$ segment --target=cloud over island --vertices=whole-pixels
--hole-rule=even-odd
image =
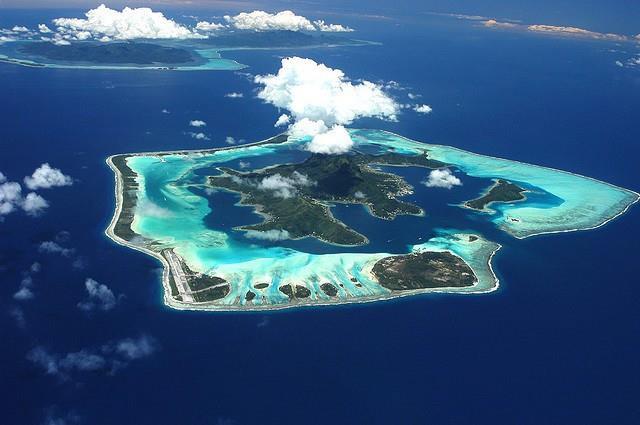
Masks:
[[[52,20],[51,27],[45,23],[38,24],[37,29],[32,30],[25,26],[17,25],[12,28],[0,30],[0,42],[9,42],[21,39],[35,39],[51,42],[58,45],[68,45],[72,42],[90,40],[104,42],[142,39],[155,40],[182,39],[204,39],[213,34],[223,31],[249,31],[254,32],[277,31],[330,32],[350,32],[354,30],[341,24],[327,23],[322,19],[312,20],[288,10],[271,13],[259,10],[224,16],[221,22],[199,21],[193,26],[180,23],[148,7],[125,7],[121,10],[113,9],[103,4],[89,10],[81,17],[59,17]]]
[[[312,60],[298,57],[282,58],[280,70],[275,74],[259,75],[254,78],[255,82],[263,87],[258,91],[258,98],[288,112],[280,116],[276,122],[277,126],[288,125],[288,131],[291,137],[313,137],[307,148],[315,152],[330,153],[342,153],[351,149],[353,143],[344,127],[359,118],[375,118],[395,121],[401,106],[390,96],[384,92],[382,86],[365,80],[355,83],[348,79],[342,70],[331,68]]]

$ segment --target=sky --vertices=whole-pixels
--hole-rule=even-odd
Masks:
[[[640,1],[634,0],[485,0],[481,2],[474,0],[395,0],[391,2],[387,0],[110,0],[0,0],[0,8],[69,8],[90,9],[103,3],[111,7],[136,6],[150,6],[161,10],[178,9],[184,10],[195,9],[234,11],[259,9],[272,10],[291,9],[298,12],[335,12],[388,15],[421,13],[429,11],[472,14],[525,20],[529,22],[559,25],[570,25],[584,27],[600,31],[609,31],[635,34],[640,33]]]

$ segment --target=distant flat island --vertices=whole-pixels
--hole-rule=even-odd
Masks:
[[[491,292],[499,286],[490,261],[502,245],[487,239],[478,223],[487,223],[518,239],[540,234],[597,228],[626,212],[640,197],[637,193],[572,173],[472,153],[445,146],[419,143],[388,132],[369,130],[349,130],[356,145],[351,152],[337,155],[312,154],[305,149],[308,140],[281,135],[253,144],[210,150],[137,153],[111,156],[107,161],[116,176],[116,210],[107,232],[114,241],[156,257],[164,266],[163,282],[165,303],[172,308],[221,311],[257,310],[377,301],[437,292],[471,294]],[[449,190],[423,186],[420,176],[442,168],[454,171],[464,183],[466,176],[486,180],[487,190],[473,194],[463,186]],[[460,208],[468,219],[462,231],[444,214],[430,215],[433,208]]]
[[[147,69],[188,71],[195,70],[237,70],[247,67],[235,61],[221,57],[220,52],[228,50],[303,48],[315,48],[341,46],[358,46],[372,44],[372,42],[351,39],[340,35],[312,34],[295,31],[280,30],[265,32],[223,32],[215,36],[201,39],[113,41],[106,42],[73,40],[60,44],[38,39],[28,40],[19,40],[0,44],[0,62],[32,67],[104,69]]]
[[[121,64],[126,63],[144,65],[156,64],[167,65],[185,64],[195,62],[195,58],[188,50],[148,43],[119,42],[115,43],[75,43],[67,45],[58,45],[48,42],[23,43],[19,48],[20,52],[50,60],[76,62],[87,62],[99,64]]]

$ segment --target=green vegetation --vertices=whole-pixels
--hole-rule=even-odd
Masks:
[[[486,194],[476,199],[468,201],[464,204],[469,208],[479,210],[484,210],[487,205],[494,202],[503,202],[503,203],[519,201],[526,199],[523,194],[526,190],[508,181],[501,179],[499,179],[489,190]]]
[[[137,175],[126,163],[127,155],[119,155],[112,158],[112,163],[120,172],[122,184],[122,201],[121,210],[116,222],[113,230],[115,235],[126,241],[130,241],[138,235],[131,229],[131,223],[133,222],[137,200],[137,194],[139,186],[136,180]]]
[[[247,301],[251,301],[255,298],[256,294],[252,291],[247,291],[245,295],[245,300]]]
[[[194,298],[195,302],[208,302],[213,301],[224,298],[229,294],[230,290],[230,286],[227,284],[224,285],[210,288],[197,292],[192,293]]]
[[[337,296],[338,292],[338,290],[333,284],[329,283],[323,283],[319,286],[322,290],[326,294],[331,297],[333,297]]]
[[[286,295],[291,299],[298,299],[307,298],[311,295],[311,291],[307,288],[301,285],[297,285],[293,286],[289,284],[278,287],[281,292]]]
[[[374,266],[372,271],[382,286],[393,291],[415,290],[419,289],[472,286],[477,280],[471,268],[460,258],[448,252],[424,252],[386,257],[378,261]]]
[[[372,169],[369,164],[378,164],[400,166],[440,167],[446,164],[430,160],[426,152],[421,155],[401,155],[393,153],[378,155],[360,154],[329,155],[313,154],[302,163],[285,164],[245,173],[228,168],[220,168],[223,175],[209,177],[209,184],[213,187],[239,192],[243,195],[241,204],[255,206],[257,211],[266,216],[262,223],[243,226],[241,230],[268,231],[286,231],[290,238],[314,237],[324,241],[342,245],[359,245],[367,243],[366,237],[349,228],[330,213],[329,204],[336,202],[366,205],[374,216],[384,219],[392,219],[399,215],[418,215],[424,213],[418,206],[396,199],[411,193],[412,187],[397,175]]]
[[[101,64],[173,65],[189,63],[195,61],[194,57],[188,50],[148,43],[121,42],[115,43],[75,42],[69,45],[58,45],[48,42],[36,42],[32,43],[26,43],[18,48],[21,53],[42,57],[51,60],[85,62]]]
[[[317,35],[313,35],[296,31],[280,30],[282,31],[250,32],[242,32],[223,34],[201,41],[204,43],[208,43],[216,47],[225,48],[235,48],[239,47],[262,48],[302,47],[332,45],[343,45],[354,44],[355,41],[340,36],[323,34]]]

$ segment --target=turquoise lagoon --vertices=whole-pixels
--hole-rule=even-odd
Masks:
[[[529,190],[528,199],[517,203],[492,205],[492,214],[460,208],[462,199],[443,206],[450,212],[439,219],[430,218],[428,205],[426,217],[411,217],[406,229],[394,232],[407,240],[402,245],[388,245],[381,241],[359,248],[332,246],[309,238],[299,241],[262,241],[248,238],[234,226],[262,221],[249,207],[235,205],[239,197],[223,198],[206,186],[206,175],[216,174],[219,165],[239,168],[240,161],[250,169],[305,159],[308,154],[304,149],[305,140],[290,140],[284,143],[267,143],[206,151],[133,154],[127,158],[127,165],[138,175],[137,207],[131,229],[141,237],[138,248],[151,249],[141,241],[153,241],[154,252],[171,247],[193,271],[224,278],[230,283],[231,291],[224,299],[200,305],[182,303],[165,294],[165,302],[173,307],[222,310],[276,308],[293,306],[372,301],[429,292],[482,293],[495,290],[499,284],[491,266],[491,258],[501,246],[487,237],[492,230],[519,238],[540,234],[597,228],[624,212],[639,198],[637,193],[586,177],[553,169],[471,153],[451,147],[421,143],[388,132],[373,130],[350,130],[357,149],[369,152],[382,152],[391,149],[398,153],[413,154],[427,150],[432,158],[448,163],[464,182],[474,180],[473,193],[463,193],[468,198],[476,196],[495,179],[500,178],[518,183]],[[391,292],[377,283],[370,272],[373,265],[383,257],[425,250],[448,251],[463,258],[475,272],[479,282],[470,287]],[[312,292],[309,298],[296,304],[290,304],[289,298],[277,289],[287,283],[305,285]],[[420,204],[447,190],[426,187],[408,179],[416,189],[411,201]],[[271,283],[262,295],[247,303],[243,296],[258,282]],[[338,289],[338,298],[330,298],[319,288],[323,282],[332,282]],[[368,215],[374,232],[391,224]],[[350,221],[343,205],[339,216],[346,224],[359,230],[357,220]],[[407,168],[426,176],[427,170],[414,167],[388,167],[399,175]],[[363,207],[351,206],[351,211],[362,213]],[[351,278],[356,278],[361,285],[355,285]]]

